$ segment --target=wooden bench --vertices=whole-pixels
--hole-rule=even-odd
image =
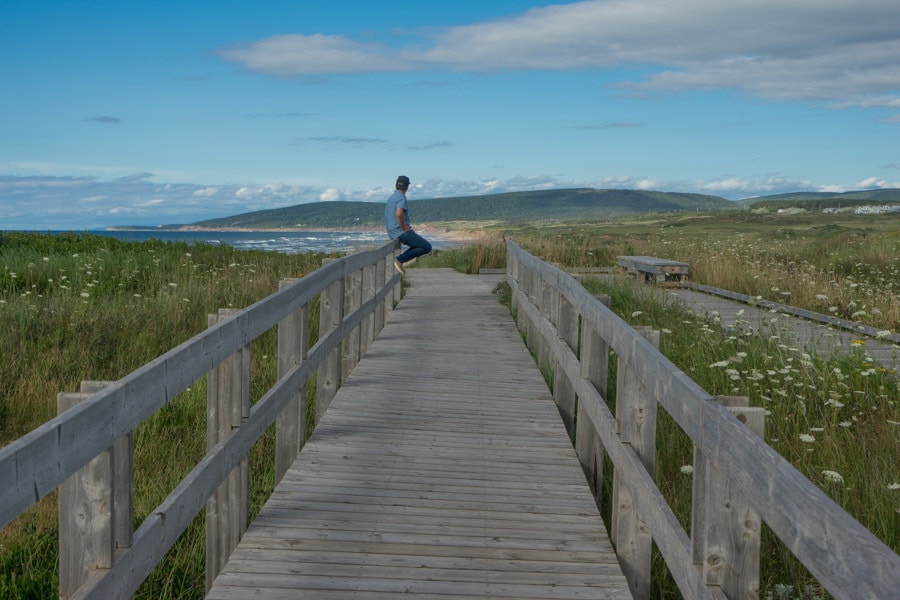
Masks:
[[[625,273],[639,277],[643,275],[643,282],[654,282],[659,284],[678,283],[686,280],[689,267],[688,263],[646,256],[618,256],[617,260],[619,265]]]

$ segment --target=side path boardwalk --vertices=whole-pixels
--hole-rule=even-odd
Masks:
[[[863,351],[881,366],[895,373],[900,373],[900,348],[895,344],[882,342],[841,329],[782,313],[774,313],[769,310],[683,288],[666,288],[659,293],[664,293],[667,301],[677,301],[694,313],[703,316],[718,314],[724,326],[735,326],[740,319],[754,333],[775,334],[785,344],[799,347],[823,356],[851,352],[854,348],[854,342],[859,343],[858,351]]]
[[[311,438],[244,537],[206,598],[217,600],[244,598],[388,598],[403,597],[448,600],[468,598],[630,598],[629,590],[554,402],[508,311],[498,302],[490,283],[446,269],[412,269],[408,276],[411,286],[380,335],[340,390]]]

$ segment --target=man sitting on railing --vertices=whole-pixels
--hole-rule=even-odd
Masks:
[[[410,225],[408,213],[408,205],[406,194],[410,184],[408,176],[400,175],[396,182],[396,190],[388,199],[385,206],[385,225],[387,233],[392,240],[399,239],[403,245],[408,246],[407,250],[394,259],[394,267],[401,275],[405,274],[403,264],[413,261],[418,257],[428,253],[432,250],[431,244],[415,232]]]

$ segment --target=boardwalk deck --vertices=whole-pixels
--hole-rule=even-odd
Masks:
[[[454,599],[471,598],[630,598],[629,591],[577,460],[549,392],[507,312],[493,295],[489,283],[441,269],[412,269],[408,275],[412,285],[390,321],[339,392],[315,432],[237,548],[207,596],[211,600],[242,598],[392,598],[397,597]]]

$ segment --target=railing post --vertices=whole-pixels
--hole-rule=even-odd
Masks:
[[[117,551],[131,547],[133,535],[133,434],[130,432],[117,440],[113,446],[93,459],[63,483],[59,489],[59,599],[71,598],[95,570],[111,568],[116,561]],[[60,393],[57,398],[58,412],[60,414],[82,402],[107,386],[110,382],[82,381],[79,393]]]
[[[356,326],[342,341],[341,382],[345,381],[360,359],[360,327]],[[362,269],[349,274],[344,278],[343,307],[342,315],[348,315],[360,307],[362,302]]]
[[[616,469],[613,482],[611,537],[632,594],[638,600],[650,597],[652,535],[642,517],[635,508],[631,491],[622,482]],[[619,358],[617,369],[616,420],[621,441],[630,445],[652,478],[655,472],[656,451],[655,447],[657,406],[655,401],[648,395],[639,382],[633,366],[629,365]],[[635,327],[636,331],[655,346],[659,347],[659,332],[645,327]]]
[[[507,245],[507,269],[506,276],[507,282],[510,286],[511,290],[511,308],[513,313],[517,315],[518,307],[518,297],[516,292],[520,287],[520,264],[518,258],[514,252],[510,251],[509,245]]]
[[[360,358],[364,356],[375,339],[376,333],[375,324],[378,308],[373,307],[371,311],[366,314],[361,324],[360,331]],[[362,304],[372,300],[376,297],[378,289],[376,279],[376,265],[372,264],[364,267],[362,271]]]
[[[577,412],[575,449],[598,507],[601,509],[602,483],[604,453],[599,436],[579,398]],[[609,345],[590,324],[587,320],[581,319],[581,346],[579,356],[582,377],[590,381],[603,399],[607,398],[609,367]],[[602,295],[596,298],[606,306],[610,306],[610,296]]]
[[[374,325],[373,338],[378,336],[386,323],[391,306],[390,296],[385,296],[381,304],[375,311],[374,316]],[[392,269],[392,265],[389,263],[388,256],[384,255],[377,263],[374,268],[375,284],[377,292],[383,289],[390,276],[386,269]]]
[[[557,360],[554,370],[554,383],[553,395],[560,412],[561,416],[571,440],[575,440],[576,398],[574,385],[568,378]],[[559,338],[566,344],[573,354],[577,356],[579,325],[579,317],[573,306],[562,294],[557,293],[557,321],[556,325]]]
[[[246,455],[218,488],[207,503],[206,518],[206,589],[209,590],[212,584],[241,538],[248,525],[249,483],[249,464]],[[207,451],[224,440],[249,417],[250,405],[250,372],[251,356],[250,347],[246,346],[226,359],[208,374]],[[231,317],[237,311],[232,309],[220,309],[218,315],[208,315],[208,323],[210,327]]]
[[[761,517],[728,477],[711,464],[695,445],[694,452],[691,529],[693,563],[702,570],[706,586],[719,588],[728,600],[740,600],[759,597],[759,585]],[[765,409],[757,407],[749,407],[749,397],[720,396],[716,398],[740,421],[747,425],[756,435],[764,439]]]
[[[276,418],[275,483],[280,481],[301,450],[305,442],[307,389],[304,381],[286,407]],[[306,359],[308,347],[308,306],[304,305],[278,324],[278,353],[277,374],[280,381],[293,367]],[[280,290],[292,284],[297,279],[285,279],[279,282]]]
[[[539,286],[537,290],[537,299],[540,316],[550,322],[555,328],[557,324],[558,316],[558,294],[555,294],[552,284],[546,281],[542,276],[539,280]],[[538,355],[539,359],[539,365],[542,369],[546,367],[551,369],[555,367],[551,362],[551,341],[546,339],[539,335]],[[538,324],[537,331],[541,331],[542,328]]]
[[[540,284],[540,280],[530,268],[527,272],[524,291],[529,302],[538,309],[535,313],[540,314],[540,308],[539,297],[536,291]],[[532,353],[539,357],[539,349],[540,347],[537,333],[538,325],[526,316],[525,323],[526,341],[526,345]],[[538,366],[541,366],[539,362]]]
[[[330,404],[337,392],[340,378],[340,362],[341,354],[339,346],[329,353],[317,372],[317,389],[315,422],[318,423]],[[344,281],[342,277],[320,293],[320,303],[319,339],[338,327],[342,320],[343,292]],[[336,260],[327,258],[323,260],[323,265],[328,264]]]
[[[393,265],[393,261],[398,254],[397,251],[400,246],[400,242],[395,242],[395,249],[386,262],[386,270],[388,281],[395,273]],[[402,278],[397,280],[397,282],[393,289],[393,302],[391,306],[392,310],[400,302],[402,294]]]

